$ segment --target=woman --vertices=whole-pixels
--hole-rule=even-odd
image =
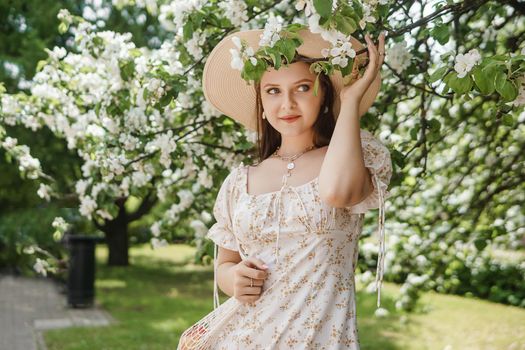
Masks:
[[[384,35],[380,36],[377,48],[367,35],[369,64],[364,74],[349,86],[343,86],[341,75],[327,76],[321,75],[318,94],[314,93],[315,74],[309,70],[309,62],[330,45],[320,37],[306,29],[300,32],[303,42],[291,64],[264,72],[260,81],[251,86],[230,69],[228,53],[232,47],[231,37],[239,37],[257,50],[261,30],[251,30],[233,34],[221,41],[209,56],[204,71],[203,86],[206,99],[223,113],[235,119],[250,129],[258,129],[260,162],[255,166],[240,165],[231,171],[220,188],[214,208],[215,223],[206,235],[216,243],[214,310],[182,335],[178,349],[359,349],[356,321],[354,272],[358,253],[357,244],[366,210],[380,207],[380,255],[378,259],[378,307],[384,249],[384,201],[389,195],[387,189],[392,169],[388,150],[369,133],[359,129],[359,119],[373,103],[380,86],[379,71],[384,59]],[[217,285],[231,298],[219,306]],[[352,38],[352,47],[359,49],[362,45]]]

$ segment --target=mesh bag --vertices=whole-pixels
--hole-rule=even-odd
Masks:
[[[241,304],[239,301],[234,298],[230,298],[230,299],[200,320],[188,329],[182,334],[178,345],[177,350],[209,350],[216,340],[224,326],[236,312]]]
[[[185,331],[181,335],[177,350],[209,350],[216,342],[222,331],[230,320],[237,312],[239,308],[243,305],[240,301],[233,297],[230,298],[220,306],[217,281],[217,252],[218,248],[215,244],[214,253],[214,310]],[[261,297],[278,284],[276,280],[272,285],[261,292]],[[247,257],[238,241],[237,242],[241,257],[244,261]]]

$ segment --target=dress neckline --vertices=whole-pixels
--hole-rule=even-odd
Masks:
[[[249,165],[244,165],[243,168],[243,190],[244,194],[251,198],[255,198],[262,197],[279,193],[282,190],[279,190],[257,194],[250,194],[248,191],[248,169]],[[298,185],[295,186],[289,185],[287,183],[286,187],[293,188],[291,189],[297,190],[315,183],[318,181],[319,175],[316,176],[316,177],[309,181],[305,183]]]

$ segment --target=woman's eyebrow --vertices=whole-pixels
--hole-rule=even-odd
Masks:
[[[302,79],[295,82],[294,85],[305,81],[312,82],[312,80],[308,79],[304,78],[306,79]],[[268,86],[279,86],[278,84],[274,84],[268,83],[263,86],[263,88],[264,88]]]

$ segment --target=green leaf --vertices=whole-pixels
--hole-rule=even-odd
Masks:
[[[193,25],[192,21],[187,21],[183,27],[183,37],[185,40],[189,40],[192,38],[194,31]]]
[[[435,27],[431,30],[431,34],[441,45],[445,45],[449,40],[450,35],[449,26],[447,25],[440,25]]]
[[[410,135],[412,140],[417,140],[418,136],[418,134],[420,127],[421,126],[417,125],[415,127],[410,130]]]
[[[489,95],[493,93],[495,88],[494,85],[494,78],[493,80],[494,75],[477,66],[473,68],[472,74],[476,85],[479,89],[481,93],[485,95]]]
[[[293,23],[289,25],[285,28],[289,31],[295,33],[301,30],[301,29],[305,29],[306,27],[305,25],[298,23]]]
[[[37,62],[36,72],[40,72],[47,63],[47,60],[41,60]]]
[[[390,6],[389,4],[385,4],[385,5],[378,4],[376,10],[377,8],[377,12],[380,18],[386,18],[389,12]]]
[[[346,67],[340,69],[342,76],[344,77],[350,74],[352,70],[354,62],[355,62],[354,60],[350,60],[349,65],[348,63]]]
[[[172,100],[173,96],[170,94],[164,94],[166,95],[162,96],[159,102],[162,107],[166,107]]]
[[[440,59],[443,61],[447,60],[448,58],[449,57],[454,54],[454,51],[452,50],[450,51],[445,53],[440,56]]]
[[[447,70],[449,68],[445,66],[444,67],[438,68],[429,78],[429,82],[432,83],[433,83],[438,80],[443,78],[443,76]]]
[[[394,149],[391,153],[391,157],[395,164],[396,164],[401,168],[403,168],[405,165],[405,158],[403,154],[397,150]]]
[[[332,0],[313,0],[313,2],[315,9],[321,17],[327,17],[331,15],[332,11]]]
[[[430,119],[428,122],[428,128],[433,131],[439,131],[441,127],[441,123],[436,119]]]
[[[468,75],[462,78],[457,78],[457,74],[453,73],[450,78],[448,82],[448,84],[457,94],[461,95],[471,90],[473,83],[471,77]]]
[[[133,60],[132,60],[125,62],[126,63],[120,65],[120,74],[122,79],[126,81],[133,77],[133,75],[135,71],[135,64]]]
[[[342,32],[345,34],[349,35],[355,32],[357,28],[357,24],[352,18],[348,17],[344,18],[338,19],[337,24],[337,28]]]
[[[63,34],[67,32],[69,26],[66,23],[62,22],[61,22],[58,27],[58,30],[59,34]]]
[[[343,9],[343,14],[351,13],[353,12],[359,19],[363,17],[363,8],[360,2],[356,0],[352,0],[352,8],[348,7],[350,6],[345,6]],[[350,15],[352,14],[347,14]]]
[[[496,75],[495,82],[495,88],[498,93],[502,96],[505,101],[513,101],[516,97],[518,93],[518,90],[512,81],[508,81],[506,73],[500,72]]]
[[[512,127],[514,124],[514,119],[512,115],[510,114],[504,114],[502,118],[502,123],[506,126]]]
[[[479,238],[475,240],[474,239],[474,244],[477,250],[479,251],[483,251],[487,245],[487,240],[483,238]]]
[[[314,96],[317,96],[317,94],[319,86],[319,73],[316,77],[314,84]]]
[[[283,42],[281,47],[282,49],[282,53],[285,57],[287,61],[287,64],[290,64],[293,59],[295,55],[296,48],[293,44],[286,40],[284,41]]]
[[[280,54],[270,53],[270,57],[272,58],[274,68],[277,70],[281,67],[281,58]]]

